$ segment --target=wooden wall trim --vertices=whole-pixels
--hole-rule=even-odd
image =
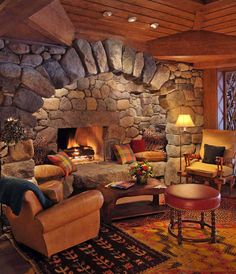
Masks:
[[[204,110],[204,128],[213,129],[217,129],[218,127],[218,120],[217,116],[218,108],[217,84],[217,70],[215,69],[206,69],[208,70],[204,70],[203,82],[204,94],[203,102]]]

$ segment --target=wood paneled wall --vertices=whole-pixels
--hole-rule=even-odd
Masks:
[[[218,107],[217,85],[217,70],[215,69],[209,69],[204,71],[204,99],[204,104],[203,102],[204,108],[204,128],[213,129],[217,129],[218,127],[217,113]]]

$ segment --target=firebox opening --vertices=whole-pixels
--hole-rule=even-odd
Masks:
[[[103,144],[104,143],[103,139],[104,131],[103,133],[104,128],[95,126],[93,127],[69,128],[62,128],[58,129],[58,136],[57,140],[58,146],[58,150],[64,150],[74,162],[93,161],[101,161],[104,159]]]

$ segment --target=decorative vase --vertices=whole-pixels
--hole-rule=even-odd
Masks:
[[[140,185],[144,185],[148,183],[147,182],[148,177],[146,176],[136,176],[136,183]]]

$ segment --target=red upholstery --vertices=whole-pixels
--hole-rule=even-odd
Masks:
[[[183,210],[214,210],[220,206],[221,196],[218,190],[211,187],[205,185],[195,184],[180,184],[178,185],[173,185],[166,188],[165,195],[165,200],[168,205],[173,208]]]

